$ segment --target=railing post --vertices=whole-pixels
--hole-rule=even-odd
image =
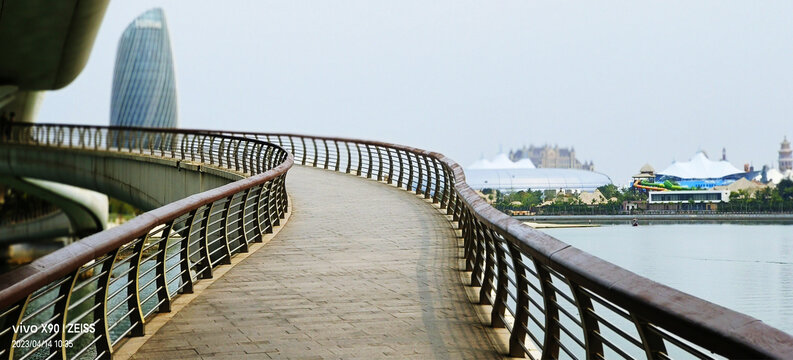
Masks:
[[[413,191],[412,183],[413,181],[413,164],[412,160],[411,155],[414,155],[410,152],[405,152],[406,156],[408,160],[408,170],[409,172],[407,182],[407,189],[405,189],[409,192]]]
[[[481,278],[483,271],[485,251],[483,244],[485,241],[484,236],[481,236],[480,229],[480,225],[478,220],[474,219],[472,230],[472,240],[474,240],[472,247],[474,257],[473,267],[471,277],[471,282],[472,286],[482,286],[483,282]]]
[[[316,138],[311,137],[313,138],[311,138],[313,149],[313,160],[312,167],[317,167],[318,157],[318,148],[316,142]]]
[[[129,307],[133,309],[130,315],[131,330],[129,335],[135,337],[144,335],[145,331],[145,322],[139,291],[141,288],[139,279],[141,262],[143,258],[143,248],[149,236],[148,234],[138,240],[134,247],[134,254],[135,258],[134,263],[131,259],[130,265],[135,267],[134,271],[129,271],[128,277],[127,294],[131,295],[127,303]]]
[[[439,203],[440,201],[439,197],[440,193],[440,174],[438,169],[437,162],[433,157],[431,160],[434,170],[435,181],[434,188],[434,193],[432,197],[433,199],[432,203]]]
[[[355,146],[357,150],[358,156],[358,163],[356,173],[357,176],[361,176],[362,168],[362,162],[363,164],[362,158],[362,154],[360,146],[360,144],[356,143],[355,142]]]
[[[424,193],[424,197],[425,199],[429,199],[431,197],[431,193],[430,189],[431,187],[432,175],[428,160],[428,157],[424,155],[423,157],[422,155],[423,162],[426,167],[426,183]]]
[[[257,198],[256,213],[257,223],[259,227],[262,236],[267,233],[272,233],[273,229],[272,222],[270,217],[268,208],[270,193],[270,189],[272,185],[272,181],[268,181],[260,185],[259,193]],[[262,215],[268,215],[264,221],[266,221],[266,227],[262,228]],[[265,210],[265,214],[262,213],[263,208]],[[259,242],[264,241],[261,238]]]
[[[222,239],[222,245],[225,249],[225,256],[219,260],[219,264],[231,264],[231,256],[232,256],[229,242],[229,238],[228,223],[231,205],[235,195],[230,195],[232,196],[227,197],[225,202],[221,220],[220,225],[221,230],[220,235]]]
[[[582,290],[578,285],[566,278],[565,279],[570,289],[576,304],[581,322],[584,335],[584,341],[586,349],[587,359],[596,359],[603,358],[604,354],[602,341],[595,334],[600,332],[598,322],[589,312],[594,310],[591,300]]]
[[[333,140],[334,146],[335,144],[336,156],[336,160],[335,167],[334,171],[339,172],[340,167],[340,163],[341,155],[340,155],[338,142],[337,140]]]
[[[391,153],[391,149],[390,147],[386,147],[385,149],[387,153],[388,157],[389,167],[387,175],[387,180],[388,184],[392,184],[394,175],[393,160]]]
[[[24,317],[25,311],[31,299],[31,295],[29,295],[16,303],[9,312],[5,315],[4,324],[11,324],[5,328],[6,333],[0,336],[0,342],[3,358],[11,360],[14,359],[14,343],[19,332],[14,331],[14,327],[19,328]],[[11,126],[7,124],[4,126]]]
[[[506,258],[506,254],[501,244],[502,240],[500,240],[497,234],[491,230],[490,232],[495,251],[497,269],[497,286],[494,299],[492,306],[491,319],[491,326],[495,328],[502,328],[506,326],[505,319],[504,321],[507,300],[508,274],[508,268]]]
[[[378,160],[378,164],[377,181],[383,181],[382,175],[383,171],[383,162],[381,150],[379,146],[375,145],[375,149],[377,153]]]
[[[476,258],[476,249],[475,226],[474,221],[477,221],[468,210],[463,211],[464,234],[463,232],[464,240],[465,268],[466,271],[473,271]]]
[[[323,167],[324,169],[328,169],[329,163],[329,157],[330,159],[329,150],[327,145],[327,141],[326,139],[322,139],[323,142],[325,150],[325,159]]]
[[[306,164],[307,157],[306,159],[307,153],[305,139],[304,137],[300,137],[302,144],[303,149],[302,160],[301,164],[303,165],[307,165]]]
[[[349,145],[349,143],[345,141],[345,145],[347,152],[347,162],[346,173],[351,173],[351,153]]]
[[[188,225],[188,229],[186,234],[182,236],[182,239],[180,243],[180,255],[181,259],[180,268],[181,280],[184,285],[181,287],[183,293],[193,293],[193,283],[190,271],[190,265],[191,261],[189,255],[190,255],[189,246],[190,242],[189,241],[192,233],[195,217],[198,209],[193,209],[189,214],[186,220],[185,220]]]
[[[268,192],[268,202],[267,209],[269,219],[270,217],[271,225],[273,228],[280,225],[280,217],[278,213],[278,199],[279,195],[278,182],[278,178],[275,178],[270,181],[270,188]]]
[[[527,333],[528,321],[528,308],[530,303],[528,294],[529,288],[528,281],[526,277],[525,264],[523,263],[522,254],[518,248],[507,243],[508,245],[513,266],[516,285],[516,302],[515,319],[513,324],[509,342],[509,356],[514,357],[525,357],[525,341]]]
[[[491,302],[490,295],[493,290],[493,282],[495,279],[495,263],[494,259],[495,255],[494,252],[495,242],[491,235],[490,229],[483,225],[481,231],[483,239],[482,242],[484,245],[484,262],[485,266],[480,291],[480,296],[479,303],[482,304],[494,305],[494,302]]]
[[[543,301],[545,323],[544,326],[545,329],[542,359],[558,359],[559,355],[560,345],[558,341],[560,334],[560,328],[557,322],[559,318],[559,312],[557,307],[555,290],[551,284],[552,278],[548,270],[545,269],[542,264],[535,259],[533,259],[535,267],[541,286]]]
[[[208,279],[213,277],[212,264],[210,256],[210,252],[208,240],[209,226],[209,219],[211,215],[216,202],[212,202],[209,207],[208,206],[202,220],[202,224],[203,234],[199,236],[201,236],[201,250],[203,253],[204,260],[203,261],[204,268],[201,273],[201,279]]]
[[[397,187],[401,188],[403,184],[404,175],[404,171],[403,160],[401,154],[401,150],[397,149],[396,150],[398,159],[399,169],[399,176],[397,182]]]
[[[279,185],[281,200],[281,204],[282,208],[281,209],[280,218],[285,218],[285,215],[288,209],[288,198],[285,184],[286,178],[286,174],[284,174],[280,176],[280,185]]]
[[[661,354],[666,355],[667,351],[664,342],[663,338],[656,333],[650,330],[650,324],[636,316],[635,314],[631,313],[631,318],[637,329],[647,359],[656,360],[669,358],[666,356],[661,357]]]
[[[370,146],[367,144],[365,144],[368,156],[368,168],[366,176],[366,178],[370,178],[372,177],[373,163],[373,158],[371,152]]]
[[[258,224],[258,220],[254,221],[252,231],[253,229],[254,234],[252,239],[248,239],[248,232],[245,227],[246,223],[246,219],[249,215],[248,210],[249,207],[248,204],[250,200],[253,200],[252,191],[253,187],[252,187],[245,190],[243,197],[242,206],[242,211],[240,224],[243,234],[243,239],[244,243],[242,246],[240,251],[245,253],[249,252],[249,243],[254,242],[261,242],[261,234],[259,230]]]
[[[423,168],[421,164],[421,160],[419,155],[415,153],[416,159],[416,163],[418,170],[416,187],[415,192],[417,194],[422,194]]]
[[[158,298],[163,300],[158,309],[159,312],[170,312],[171,308],[170,304],[171,296],[168,288],[166,275],[167,271],[166,261],[167,257],[166,255],[168,247],[168,241],[170,237],[170,233],[174,223],[174,219],[166,225],[161,234],[161,239],[158,245],[158,254],[156,258],[156,265],[157,267],[155,276],[157,276],[156,285],[158,288]]]
[[[104,338],[96,343],[98,358],[103,359],[111,359],[113,350],[112,345],[112,338],[110,337],[109,324],[107,312],[108,308],[108,294],[112,277],[112,271],[116,263],[118,252],[118,248],[107,254],[107,257],[102,264],[100,270],[101,275],[98,280],[98,284],[103,287],[103,291],[98,292],[94,297],[95,304],[100,304],[94,311],[94,319],[100,320],[94,328],[93,335],[95,339],[100,337]]]

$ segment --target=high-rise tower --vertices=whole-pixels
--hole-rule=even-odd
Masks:
[[[793,169],[793,150],[791,150],[790,142],[784,137],[782,144],[781,142],[781,147],[779,151],[779,170],[782,172]]]
[[[172,55],[167,25],[162,9],[154,8],[137,17],[124,31],[119,42],[113,79],[110,126],[178,127],[176,88]]]

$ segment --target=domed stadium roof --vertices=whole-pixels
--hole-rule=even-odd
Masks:
[[[676,162],[657,174],[676,177],[683,179],[715,179],[739,173],[743,173],[743,171],[735,167],[727,161],[711,161],[704,153],[700,151],[693,156],[688,162]]]
[[[523,169],[478,169],[470,168],[465,170],[466,181],[473,188],[479,190],[489,188],[507,192],[525,190],[578,190],[591,192],[601,186],[613,183],[609,177],[600,173],[576,169],[545,168]]]

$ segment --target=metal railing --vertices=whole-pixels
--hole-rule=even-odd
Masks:
[[[380,142],[286,134],[224,132],[230,135],[241,136],[277,143],[292,153],[299,164],[348,173],[388,183],[431,199],[456,222],[464,237],[465,269],[471,272],[471,284],[479,288],[480,304],[492,305],[491,326],[509,330],[509,355],[537,359],[565,358],[582,359],[642,358],[655,359],[686,358],[793,358],[793,337],[756,319],[676,290],[643,277],[582,251],[525,225],[490,206],[466,184],[462,168],[452,160],[440,154],[409,147]]]
[[[17,359],[90,358],[110,358],[113,350],[126,336],[143,336],[146,320],[156,313],[169,311],[172,300],[182,293],[191,293],[195,282],[212,277],[213,269],[229,262],[234,254],[248,251],[249,244],[262,241],[262,236],[278,226],[287,209],[285,177],[293,162],[292,156],[281,147],[264,141],[196,131],[41,124],[15,125],[0,129],[4,145],[23,151],[34,145],[73,151],[87,150],[175,159],[235,172],[245,179],[182,199],[143,214],[120,226],[98,233],[0,276],[0,358]]]

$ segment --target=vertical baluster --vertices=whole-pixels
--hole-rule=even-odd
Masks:
[[[545,321],[544,325],[545,331],[542,348],[543,350],[542,359],[558,359],[560,347],[558,341],[560,334],[560,328],[557,322],[559,318],[558,305],[556,301],[556,294],[551,284],[552,279],[550,273],[535,259],[533,259],[536,271],[540,281],[543,299],[544,315]]]
[[[166,260],[166,254],[168,246],[168,240],[175,220],[172,220],[167,223],[161,234],[162,238],[158,245],[158,254],[156,257],[156,285],[158,289],[158,299],[162,300],[158,310],[160,312],[171,312],[171,295],[168,288],[166,275],[167,271]]]
[[[645,353],[647,357],[647,359],[656,360],[664,358],[668,358],[668,356],[661,357],[661,354],[666,355],[667,351],[664,342],[663,338],[656,333],[650,330],[650,324],[632,313],[631,314],[631,318],[637,329]]]
[[[514,357],[525,357],[525,350],[524,350],[528,324],[528,309],[530,304],[528,292],[529,288],[525,267],[520,250],[515,246],[509,245],[509,241],[508,244],[514,270],[514,274],[516,285],[516,300],[515,319],[510,336],[509,345],[509,356]]]
[[[497,269],[496,267],[497,286],[493,303],[491,315],[491,326],[495,328],[502,328],[506,326],[504,319],[506,307],[508,286],[508,268],[506,258],[506,253],[502,245],[502,241],[496,233],[491,230],[489,232],[491,236],[495,250],[496,261]]]
[[[94,297],[95,304],[101,304],[93,311],[94,319],[99,321],[94,327],[93,336],[95,339],[100,337],[103,339],[96,342],[97,355],[99,359],[112,359],[112,339],[110,336],[109,328],[110,322],[107,317],[108,303],[108,296],[110,284],[112,277],[112,270],[115,266],[119,250],[115,249],[109,253],[100,268],[101,275],[98,279],[98,285],[104,287]]]

